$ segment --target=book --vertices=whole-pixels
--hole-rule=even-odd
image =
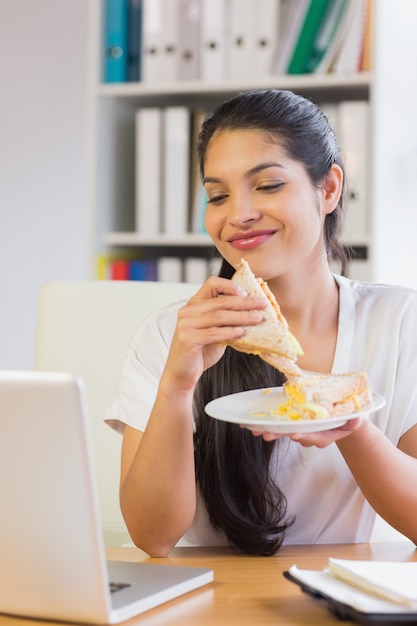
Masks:
[[[352,73],[359,71],[361,60],[361,56],[365,34],[366,22],[366,12],[367,0],[351,0],[352,4],[352,10],[350,16],[349,28],[341,44],[340,48],[332,66],[332,72],[341,74]]]
[[[361,71],[369,71],[372,69],[373,61],[372,57],[374,42],[374,34],[373,30],[374,18],[374,0],[367,0],[366,9],[365,29],[363,41],[359,69]]]
[[[128,43],[128,0],[105,0],[105,14],[104,18],[105,28],[105,69],[104,76],[105,82],[123,82],[127,80],[128,55],[127,51]]]
[[[173,235],[184,235],[188,230],[190,175],[191,137],[191,113],[187,106],[171,106],[163,109],[163,148],[162,221],[162,233]]]
[[[328,73],[345,73],[359,71],[366,30],[367,0],[346,0],[336,31],[324,54],[320,62],[316,64],[315,73],[321,74]]]
[[[301,74],[309,72],[309,65],[314,52],[314,47],[317,36],[324,21],[324,19],[331,3],[331,0],[311,0],[303,20],[294,48],[290,57],[287,69],[287,74]]]
[[[136,231],[142,235],[154,235],[161,232],[162,182],[162,110],[158,107],[144,107],[137,110],[135,118],[135,158],[135,221]]]

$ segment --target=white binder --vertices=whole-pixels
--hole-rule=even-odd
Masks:
[[[159,257],[157,260],[157,280],[160,282],[174,282],[174,283],[183,281],[183,265],[181,257],[168,256],[163,257]]]
[[[142,29],[142,48],[141,71],[141,78],[142,82],[151,83],[160,83],[162,79],[163,47],[163,0],[143,0]]]
[[[276,53],[279,35],[279,27],[281,15],[281,4],[280,0],[257,0],[255,9],[256,13],[256,19],[254,19],[252,28],[254,35],[253,48],[254,46],[253,77],[261,77],[273,74],[273,64]]]
[[[162,175],[161,170],[162,156],[161,151],[162,129],[162,118],[161,109],[156,107],[143,107],[136,112],[136,133],[135,140],[136,154],[135,167],[136,171],[135,180],[135,203],[136,231],[142,235],[154,235],[160,233],[161,221],[161,193]]]
[[[180,13],[179,18],[179,54],[178,71],[177,75],[179,79],[196,80],[200,77],[200,37],[201,15],[201,0],[179,0]]]
[[[255,74],[255,63],[254,28],[254,24],[257,18],[255,15],[255,4],[256,0],[230,0],[229,36],[227,50],[228,50],[229,66],[228,77],[233,80],[244,80],[253,78]]]
[[[178,69],[180,48],[180,34],[179,30],[180,22],[180,0],[162,0],[162,35],[161,58],[161,67],[160,76],[161,82],[173,82],[177,80]]]
[[[188,230],[188,224],[190,181],[190,165],[191,117],[190,110],[184,106],[173,106],[163,109],[163,178],[162,229],[165,234],[176,235],[184,235]]]
[[[344,239],[350,242],[359,243],[367,237],[369,230],[368,165],[369,129],[369,105],[367,101],[343,101],[338,104],[338,127],[339,141],[345,161],[347,181],[347,205],[344,232]]]
[[[228,3],[224,0],[201,0],[201,23],[200,46],[200,79],[206,81],[213,81],[222,80],[226,75],[226,42],[228,19]]]

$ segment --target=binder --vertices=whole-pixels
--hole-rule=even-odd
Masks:
[[[180,10],[180,0],[162,0],[163,11],[162,16],[161,51],[160,82],[172,82],[177,80],[178,69],[180,49],[180,34],[179,30]]]
[[[127,81],[132,82],[139,81],[141,77],[141,58],[142,36],[142,0],[128,0],[128,42],[127,49],[128,53],[127,58]]]
[[[343,101],[338,104],[338,137],[345,163],[347,182],[347,200],[346,215],[343,236],[346,241],[357,243],[367,237],[369,231],[368,164],[368,153],[369,139],[368,135],[369,123],[369,101]]]
[[[165,234],[174,235],[184,235],[188,230],[189,197],[190,179],[191,127],[191,112],[186,106],[173,106],[163,109],[163,177],[162,230]]]
[[[200,73],[200,38],[201,16],[201,0],[179,0],[179,47],[178,68],[177,77],[181,80],[198,80]]]
[[[338,122],[338,103],[334,102],[326,102],[319,105],[321,110],[327,118],[330,126],[334,132],[339,143],[340,143],[339,131]]]
[[[157,273],[156,262],[150,259],[148,260],[136,260],[130,262],[129,275],[129,279],[139,281],[141,280],[146,281],[153,281],[157,280]]]
[[[144,83],[160,83],[162,79],[162,71],[163,55],[162,51],[163,41],[163,0],[143,0],[142,14],[142,40],[141,63],[141,78]]]
[[[233,80],[248,79],[255,77],[255,51],[253,31],[255,20],[255,0],[230,0],[229,26],[228,47],[227,45],[229,63],[228,64],[228,78]]]
[[[157,280],[160,282],[183,282],[182,262],[182,258],[177,257],[164,256],[157,259]]]
[[[347,9],[349,0],[333,0],[330,4],[316,38],[314,44],[306,69],[307,72],[311,73],[315,72],[318,67],[327,53],[331,49],[343,22],[343,18]]]
[[[128,0],[105,0],[105,82],[123,82],[127,80],[127,57],[128,35]]]
[[[291,56],[288,64],[287,71],[288,74],[300,74],[307,73],[309,68],[309,64],[314,52],[314,47],[316,39],[332,0],[310,0],[310,2],[301,27]]]
[[[253,45],[254,49],[254,59],[253,63],[254,69],[254,77],[268,76],[273,74],[273,66],[278,40],[279,27],[281,16],[281,4],[279,0],[257,0],[255,8],[256,14],[256,18],[252,26],[254,37]]]
[[[224,79],[226,75],[226,42],[228,18],[227,15],[228,6],[225,0],[201,0],[201,23],[200,46],[200,78],[204,81],[216,81]]]
[[[280,19],[278,39],[273,67],[274,74],[281,75],[286,73],[295,45],[307,11],[311,0],[281,0],[280,5]]]
[[[135,141],[136,152],[135,171],[135,207],[136,231],[142,235],[154,235],[159,233],[161,228],[161,208],[162,160],[162,116],[161,109],[156,107],[143,107],[136,112]]]
[[[199,257],[186,257],[184,261],[184,281],[188,283],[192,283],[196,284],[203,283],[206,279],[208,275],[209,270],[208,265],[206,259]]]

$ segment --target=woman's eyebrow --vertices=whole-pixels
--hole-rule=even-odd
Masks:
[[[245,173],[245,178],[249,178],[254,175],[266,169],[278,167],[279,168],[284,168],[284,166],[278,163],[274,162],[266,162],[258,165],[252,168]]]
[[[276,168],[274,167],[285,169],[283,165],[275,162],[265,162],[267,163],[262,163],[255,166],[249,170],[244,174],[245,178],[249,178],[263,170],[270,168]],[[203,178],[203,184],[208,183],[218,183],[223,182],[221,178],[208,176]]]

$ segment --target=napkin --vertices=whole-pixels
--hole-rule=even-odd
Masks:
[[[369,594],[377,596],[394,603],[415,609],[417,609],[417,562],[392,562],[347,560],[330,558],[326,572],[340,580]]]

